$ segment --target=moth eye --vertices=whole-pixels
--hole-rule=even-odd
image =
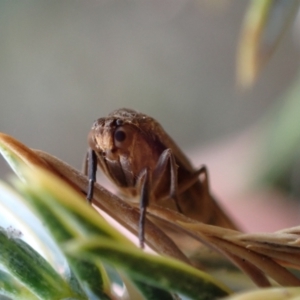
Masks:
[[[115,141],[120,143],[124,141],[126,138],[126,133],[122,130],[117,130],[114,135],[114,137]]]
[[[114,138],[114,146],[117,148],[124,150],[128,150],[128,148],[131,144],[133,140],[134,132],[135,132],[131,126],[130,126],[124,125],[126,126],[121,126],[116,128],[113,138]]]

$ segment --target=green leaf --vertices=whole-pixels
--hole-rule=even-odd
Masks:
[[[20,187],[24,194],[24,195],[35,210],[57,243],[60,244],[78,237],[83,236],[89,233],[88,229],[92,227],[87,225],[87,229],[81,224],[84,222],[79,222],[74,214],[67,210],[59,204],[58,200],[49,193],[48,193],[46,189],[34,189],[34,184],[29,187],[26,185]],[[70,265],[71,269],[79,280],[82,286],[87,293],[92,293],[95,300],[96,299],[111,299],[107,296],[108,290],[108,281],[106,273],[100,262],[96,264],[79,258],[74,259],[67,256],[67,259]]]
[[[154,300],[159,299],[170,300],[174,300],[174,298],[171,293],[168,292],[162,289],[154,287],[150,285],[138,280],[134,280],[134,284],[138,287],[140,291],[147,300]]]
[[[89,299],[101,299],[106,300],[111,299],[108,294],[108,282],[104,282],[103,278],[106,278],[106,273],[100,262],[93,262],[87,261],[80,258],[75,258],[67,256],[68,261],[73,271],[76,275],[84,289],[87,293],[89,295]]]
[[[50,266],[48,262],[33,249],[21,240],[9,237],[3,229],[0,229],[0,253],[1,263],[8,271],[31,291],[36,295],[44,299],[57,299],[66,297],[75,296],[64,279]]]
[[[38,298],[37,296],[32,293],[32,292],[19,282],[11,275],[8,273],[1,270],[0,271],[0,295],[5,296],[12,298],[16,300],[28,299],[29,300],[37,300]]]
[[[183,294],[194,299],[211,299],[224,296],[230,293],[229,289],[215,280],[209,275],[183,263],[170,258],[150,255],[138,249],[130,249],[123,247],[107,239],[91,238],[87,237],[86,240],[82,239],[68,243],[64,247],[67,252],[71,255],[82,257],[89,259],[103,259],[125,272],[132,278],[138,281],[152,285],[155,287]]]

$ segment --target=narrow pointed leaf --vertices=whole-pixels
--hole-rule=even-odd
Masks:
[[[164,289],[180,293],[192,298],[193,299],[211,299],[229,294],[230,290],[222,284],[218,282],[209,275],[185,264],[170,258],[156,256],[147,254],[139,250],[128,249],[120,246],[108,240],[93,238],[84,240],[79,240],[67,244],[65,250],[71,255],[89,258],[92,257],[105,259],[108,263],[112,264],[126,272],[133,278],[139,281]]]
[[[8,273],[1,270],[0,271],[0,299],[2,295],[16,300],[20,300],[24,299],[31,300],[38,300],[38,297],[18,281],[11,275]]]
[[[87,221],[85,222],[76,215],[59,204],[57,197],[63,198],[65,196],[64,191],[67,187],[56,186],[56,192],[54,195],[44,186],[36,186],[33,182],[30,186],[24,185],[20,186],[20,188],[31,204],[39,215],[43,222],[57,242],[60,244],[69,240],[91,234],[98,229],[98,233],[104,234],[102,230]],[[100,263],[96,264],[92,264],[88,261],[77,258],[76,259],[67,257],[68,261],[76,275],[84,285],[85,289],[100,297],[99,299],[109,299],[107,292],[109,292],[107,278],[106,274]],[[75,192],[74,195],[69,195],[68,199],[71,201],[78,196]],[[84,202],[83,205],[93,212]],[[76,200],[74,200],[73,207],[76,206]],[[49,181],[51,181],[51,177],[49,173]],[[82,200],[78,201],[81,205]],[[98,214],[99,220],[101,217]]]
[[[138,280],[134,280],[134,284],[137,286],[141,293],[145,298],[145,299],[150,300],[162,299],[167,300],[174,300],[172,294],[165,290],[158,288],[155,287]]]
[[[4,265],[7,270],[17,278],[32,292],[43,299],[51,299],[75,296],[69,288],[68,284],[66,282],[37,252],[21,240],[10,238],[3,229],[0,232],[0,256],[2,265]]]

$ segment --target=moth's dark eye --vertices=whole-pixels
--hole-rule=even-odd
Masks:
[[[126,138],[126,134],[125,132],[121,130],[117,130],[115,133],[114,137],[116,142],[120,142],[119,143],[124,141]]]
[[[114,133],[114,146],[119,149],[126,150],[131,144],[133,140],[134,132],[135,132],[131,126],[126,125],[124,126],[117,127]]]

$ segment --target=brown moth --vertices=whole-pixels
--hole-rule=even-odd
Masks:
[[[146,115],[130,109],[123,108],[114,111],[105,118],[100,118],[94,123],[88,136],[89,149],[86,161],[86,172],[89,176],[90,181],[87,199],[91,202],[93,195],[93,187],[96,177],[97,164],[116,186],[123,195],[130,200],[140,201],[141,214],[139,236],[141,247],[144,242],[144,224],[146,207],[152,203],[178,211],[186,216],[199,221],[232,229],[236,229],[235,225],[219,206],[210,193],[208,183],[207,171],[205,165],[196,171],[184,154],[156,120]]]

